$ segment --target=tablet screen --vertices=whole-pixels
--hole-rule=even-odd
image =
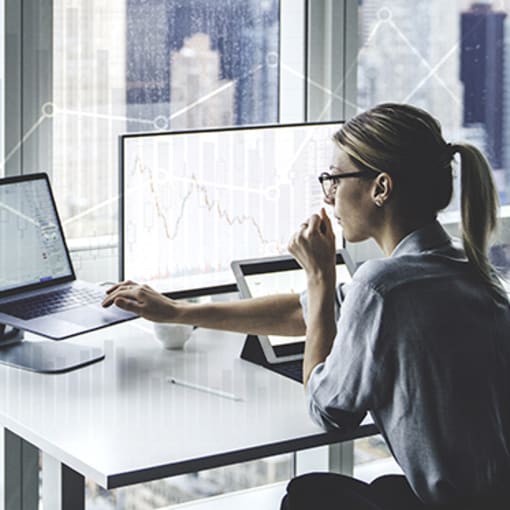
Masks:
[[[245,275],[245,283],[252,297],[259,297],[276,294],[293,293],[300,293],[306,289],[306,272],[300,268],[298,269],[292,269],[278,270],[265,273],[261,273]],[[271,345],[276,346],[305,340],[306,337],[268,336]],[[348,283],[351,279],[350,273],[346,264],[341,263],[336,265],[337,273],[337,283]]]

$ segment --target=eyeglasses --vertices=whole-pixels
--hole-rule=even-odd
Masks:
[[[335,193],[340,179],[357,177],[355,178],[373,178],[377,175],[376,171],[369,169],[361,170],[357,172],[343,173],[332,174],[328,172],[324,172],[319,175],[318,179],[321,185],[324,196],[328,199],[332,199]],[[330,166],[328,170],[338,170],[338,168],[334,166]]]

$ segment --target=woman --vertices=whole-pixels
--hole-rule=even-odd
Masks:
[[[383,104],[353,118],[334,136],[335,151],[330,172],[319,176],[327,204],[331,206],[348,242],[374,239],[388,257],[367,262],[359,268],[348,288],[335,286],[335,239],[332,226],[323,209],[304,223],[289,242],[289,250],[307,273],[307,291],[301,296],[291,294],[230,303],[194,305],[177,303],[133,282],[122,282],[110,290],[104,306],[114,304],[155,321],[180,322],[257,334],[306,335],[303,374],[311,417],[325,428],[357,426],[369,410],[406,476],[382,477],[369,484],[336,474],[311,474],[291,480],[281,507],[288,510],[319,508],[349,509],[496,508],[505,495],[505,482],[510,479],[510,311],[509,300],[487,258],[489,238],[496,226],[497,196],[488,164],[480,152],[469,144],[450,145],[443,140],[439,124],[428,113],[409,105]],[[452,196],[452,160],[457,153],[461,163],[461,201],[463,248],[456,246],[436,220],[437,213],[448,205]]]

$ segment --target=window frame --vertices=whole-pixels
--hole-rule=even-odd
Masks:
[[[5,109],[5,34],[6,30],[5,15],[5,0],[0,0],[0,125],[2,125],[4,133],[6,125],[4,121]],[[0,137],[0,177],[4,175],[5,160],[4,137]]]
[[[358,11],[357,0],[307,0],[307,47],[306,93],[307,109],[306,121],[347,120],[356,113],[357,66],[351,64],[356,63],[358,39]]]
[[[5,175],[16,175],[41,171],[46,171],[51,177],[52,124],[45,105],[51,105],[52,95],[52,42],[53,4],[52,0],[5,0],[5,37],[3,42],[5,51],[5,127],[4,131]]]

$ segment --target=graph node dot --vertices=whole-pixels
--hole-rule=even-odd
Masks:
[[[50,118],[53,117],[54,113],[54,104],[51,102],[47,102],[43,104],[42,109],[42,114],[45,116]]]
[[[269,186],[265,191],[265,195],[268,200],[275,201],[279,198],[280,194],[279,188],[276,186]]]
[[[382,8],[378,10],[377,15],[379,20],[382,21],[389,21],[392,17],[392,13],[390,9],[386,7],[382,7]]]
[[[266,63],[268,67],[275,67],[278,65],[279,59],[278,54],[275,52],[268,52],[268,54],[266,56]]]
[[[156,129],[161,130],[165,130],[169,128],[168,118],[162,115],[159,115],[154,119],[153,124]]]

